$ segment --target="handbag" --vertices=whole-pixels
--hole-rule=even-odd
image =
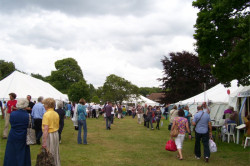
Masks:
[[[179,130],[177,125],[177,123],[172,131],[171,129],[171,134],[170,132],[171,137],[177,137],[179,133]]]
[[[209,141],[209,146],[210,152],[213,152],[211,153],[216,152],[217,152],[217,147],[215,142],[211,139]]]
[[[40,154],[37,155],[36,166],[55,166],[54,158],[52,154],[47,150],[49,149],[41,148],[41,150]]]
[[[177,151],[177,148],[174,140],[170,139],[171,140],[167,141],[165,148],[165,150],[170,151],[174,151],[172,152]]]
[[[36,138],[35,131],[32,126],[33,126],[32,123],[31,116],[29,113],[29,124],[27,129],[26,142],[27,145],[31,145],[36,144]]]

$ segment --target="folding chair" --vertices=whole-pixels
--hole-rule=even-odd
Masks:
[[[237,125],[238,124],[227,124],[226,129],[226,133],[224,134],[228,136],[228,144],[230,141],[230,136],[233,136],[233,140],[235,144],[235,136],[234,132],[235,134],[235,129]]]

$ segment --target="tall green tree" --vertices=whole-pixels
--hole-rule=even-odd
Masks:
[[[38,79],[45,81],[49,81],[45,78],[47,77],[44,77],[41,75],[37,73],[38,74],[31,73],[31,76]]]
[[[2,60],[0,60],[0,80],[4,79],[6,77],[14,71],[15,71],[15,64],[13,62],[9,62]]]
[[[68,91],[71,85],[80,81],[84,80],[82,71],[76,60],[72,58],[67,58],[65,59],[59,60],[55,62],[55,66],[56,70],[51,72],[51,76],[49,78],[49,82],[56,88],[63,93],[68,93]]]
[[[146,97],[146,96],[151,94],[152,93],[158,93],[162,92],[162,89],[157,87],[140,87],[139,89],[139,93],[144,96]]]
[[[99,104],[100,104],[100,100],[98,96],[93,96],[91,100],[91,102],[93,102]]]
[[[107,77],[103,87],[103,97],[105,101],[109,101],[122,104],[122,101],[127,100],[132,96],[130,95],[134,95],[138,96],[139,92],[138,91],[138,87],[125,79],[121,77],[112,74]]]
[[[90,96],[91,100],[95,95],[96,97],[96,90],[94,86],[92,85],[94,84],[89,84],[89,88]]]
[[[193,96],[202,92],[203,90],[203,84],[206,83],[206,87],[209,88],[217,84],[217,80],[213,76],[210,71],[211,71],[209,65],[202,66],[200,65],[198,57],[191,53],[184,51],[183,52],[171,53],[170,52],[169,57],[165,57],[161,61],[163,65],[164,71],[164,77],[158,80],[163,82],[162,86],[164,90],[165,94],[165,98],[163,100],[164,103],[175,103]]]
[[[90,97],[89,86],[86,82],[85,80],[80,80],[80,81],[73,83],[68,90],[68,96],[70,101],[77,102],[82,98],[83,98],[88,102],[90,102]]]
[[[196,28],[194,36],[196,40],[196,50],[198,54],[201,64],[209,64],[212,70],[212,74],[222,83],[229,86],[230,81],[234,79],[238,80],[239,84],[246,85],[250,85],[250,56],[249,52],[250,48],[250,32],[249,27],[250,23],[249,6],[249,0],[197,0],[193,2],[193,6],[199,9],[198,17],[196,21],[195,28]]]

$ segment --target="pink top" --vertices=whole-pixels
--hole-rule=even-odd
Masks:
[[[176,117],[174,120],[176,125],[178,125],[179,133],[180,134],[185,134],[186,132],[186,123],[188,123],[187,119],[183,117]]]

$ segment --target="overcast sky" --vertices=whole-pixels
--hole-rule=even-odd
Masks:
[[[174,52],[186,50],[194,53],[194,41],[193,36],[194,30],[193,26],[196,20],[198,10],[192,7],[192,0],[0,0],[0,59],[14,62],[17,69],[29,73],[38,73],[44,76],[48,76],[52,70],[55,70],[54,64],[57,60],[71,57],[77,60],[88,83],[92,83],[96,88],[103,85],[107,76],[111,74],[115,74],[128,80],[139,87],[145,87],[158,86],[162,83],[156,80],[163,76],[163,68],[160,60],[171,52]]]

